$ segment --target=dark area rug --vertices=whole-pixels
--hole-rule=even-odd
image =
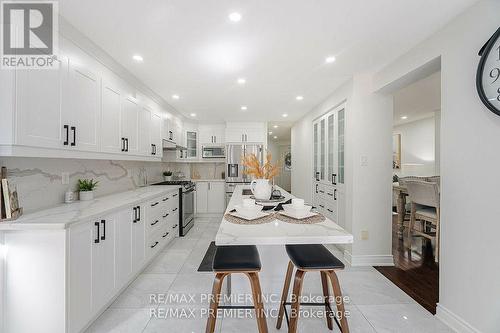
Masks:
[[[212,241],[209,246],[201,263],[197,271],[200,272],[212,272],[212,265],[215,254],[217,247],[215,244],[215,241]]]

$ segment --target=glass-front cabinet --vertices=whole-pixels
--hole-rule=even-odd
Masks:
[[[339,195],[343,195],[344,191],[343,185],[345,177],[344,158],[345,145],[344,141],[345,129],[345,104],[333,109],[313,122],[313,184],[314,204],[322,213],[336,222],[342,214],[338,214],[339,207],[338,203],[339,199]]]

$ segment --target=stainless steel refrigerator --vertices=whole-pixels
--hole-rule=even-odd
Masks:
[[[264,157],[264,146],[255,144],[231,144],[226,146],[226,176],[225,180],[226,184],[226,206],[229,201],[236,186],[243,184],[249,184],[254,177],[245,174],[246,167],[243,166],[242,159],[248,155],[255,154],[262,165]]]

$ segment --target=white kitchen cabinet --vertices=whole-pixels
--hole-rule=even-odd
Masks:
[[[339,201],[339,194],[344,191],[344,147],[345,115],[345,105],[342,105],[322,116],[313,122],[313,175],[314,179],[313,184],[313,198],[314,204],[325,215],[336,222],[343,224],[339,220],[344,218],[344,215],[338,212],[345,208],[340,206],[345,204],[345,200]]]
[[[225,183],[223,182],[198,181],[196,184],[196,214],[211,213],[223,213],[225,209]]]
[[[201,145],[224,145],[225,141],[225,125],[199,125],[199,141]]]
[[[129,97],[123,99],[121,125],[122,129],[123,151],[130,154],[139,154],[138,137],[139,106],[135,100]]]
[[[151,110],[145,107],[141,107],[139,111],[138,124],[138,128],[139,138],[138,142],[139,146],[139,155],[152,155],[152,149],[150,136],[151,124],[151,114],[152,114]]]
[[[95,228],[99,224],[98,231],[99,233],[94,241],[92,253],[92,303],[93,313],[98,311],[113,297],[115,290],[115,229],[116,215],[108,215],[94,222]]]
[[[145,225],[146,221],[145,212],[145,205],[137,205],[134,210],[134,216],[132,228],[132,239],[131,243],[132,253],[132,270],[137,271],[141,267],[145,260],[145,254],[146,230]]]
[[[77,150],[84,151],[99,151],[99,141],[100,100],[100,77],[90,69],[83,67],[74,63],[70,59],[69,63],[67,91],[63,86],[63,94],[67,94],[68,99],[66,112],[68,116],[70,126],[69,145]]]
[[[209,182],[196,182],[196,212],[199,213],[207,213],[208,211],[208,190]]]
[[[223,213],[225,209],[225,182],[209,182],[208,195],[208,202],[207,207],[208,213]]]
[[[154,157],[161,158],[163,154],[162,143],[162,115],[154,112],[151,115],[151,134],[150,141],[153,146],[152,153]]]
[[[122,126],[121,117],[121,105],[122,95],[119,89],[108,81],[102,80],[101,99],[101,152],[120,153],[123,148],[121,137],[121,124]]]
[[[132,274],[132,249],[131,245],[132,239],[132,228],[135,217],[135,209],[132,208],[124,210],[116,214],[115,233],[115,267],[116,285],[119,290],[130,278]]]
[[[16,72],[15,89],[15,94],[17,118],[17,144],[35,147],[56,148],[60,149],[64,148],[63,143],[66,133],[63,127],[66,116],[64,115],[62,86],[66,84],[67,78],[67,61],[59,61],[59,69],[55,70],[20,70]]]
[[[87,323],[92,313],[92,256],[94,241],[97,236],[97,231],[93,224],[89,221],[70,228],[69,233],[69,258],[68,262],[69,266],[69,316],[68,320],[70,332],[79,332]]]
[[[225,141],[229,143],[265,143],[266,139],[266,123],[227,123],[225,134]]]

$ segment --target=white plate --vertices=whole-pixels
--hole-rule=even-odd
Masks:
[[[237,212],[229,212],[228,214],[238,218],[250,221],[253,220],[264,217],[270,214],[270,213],[265,212],[261,211],[259,211],[246,215],[248,214],[241,214]]]
[[[300,215],[291,213],[292,212],[286,212],[283,210],[284,211],[280,211],[279,213],[285,216],[300,220],[303,219],[318,215],[318,213],[314,212],[312,212],[300,213]]]

